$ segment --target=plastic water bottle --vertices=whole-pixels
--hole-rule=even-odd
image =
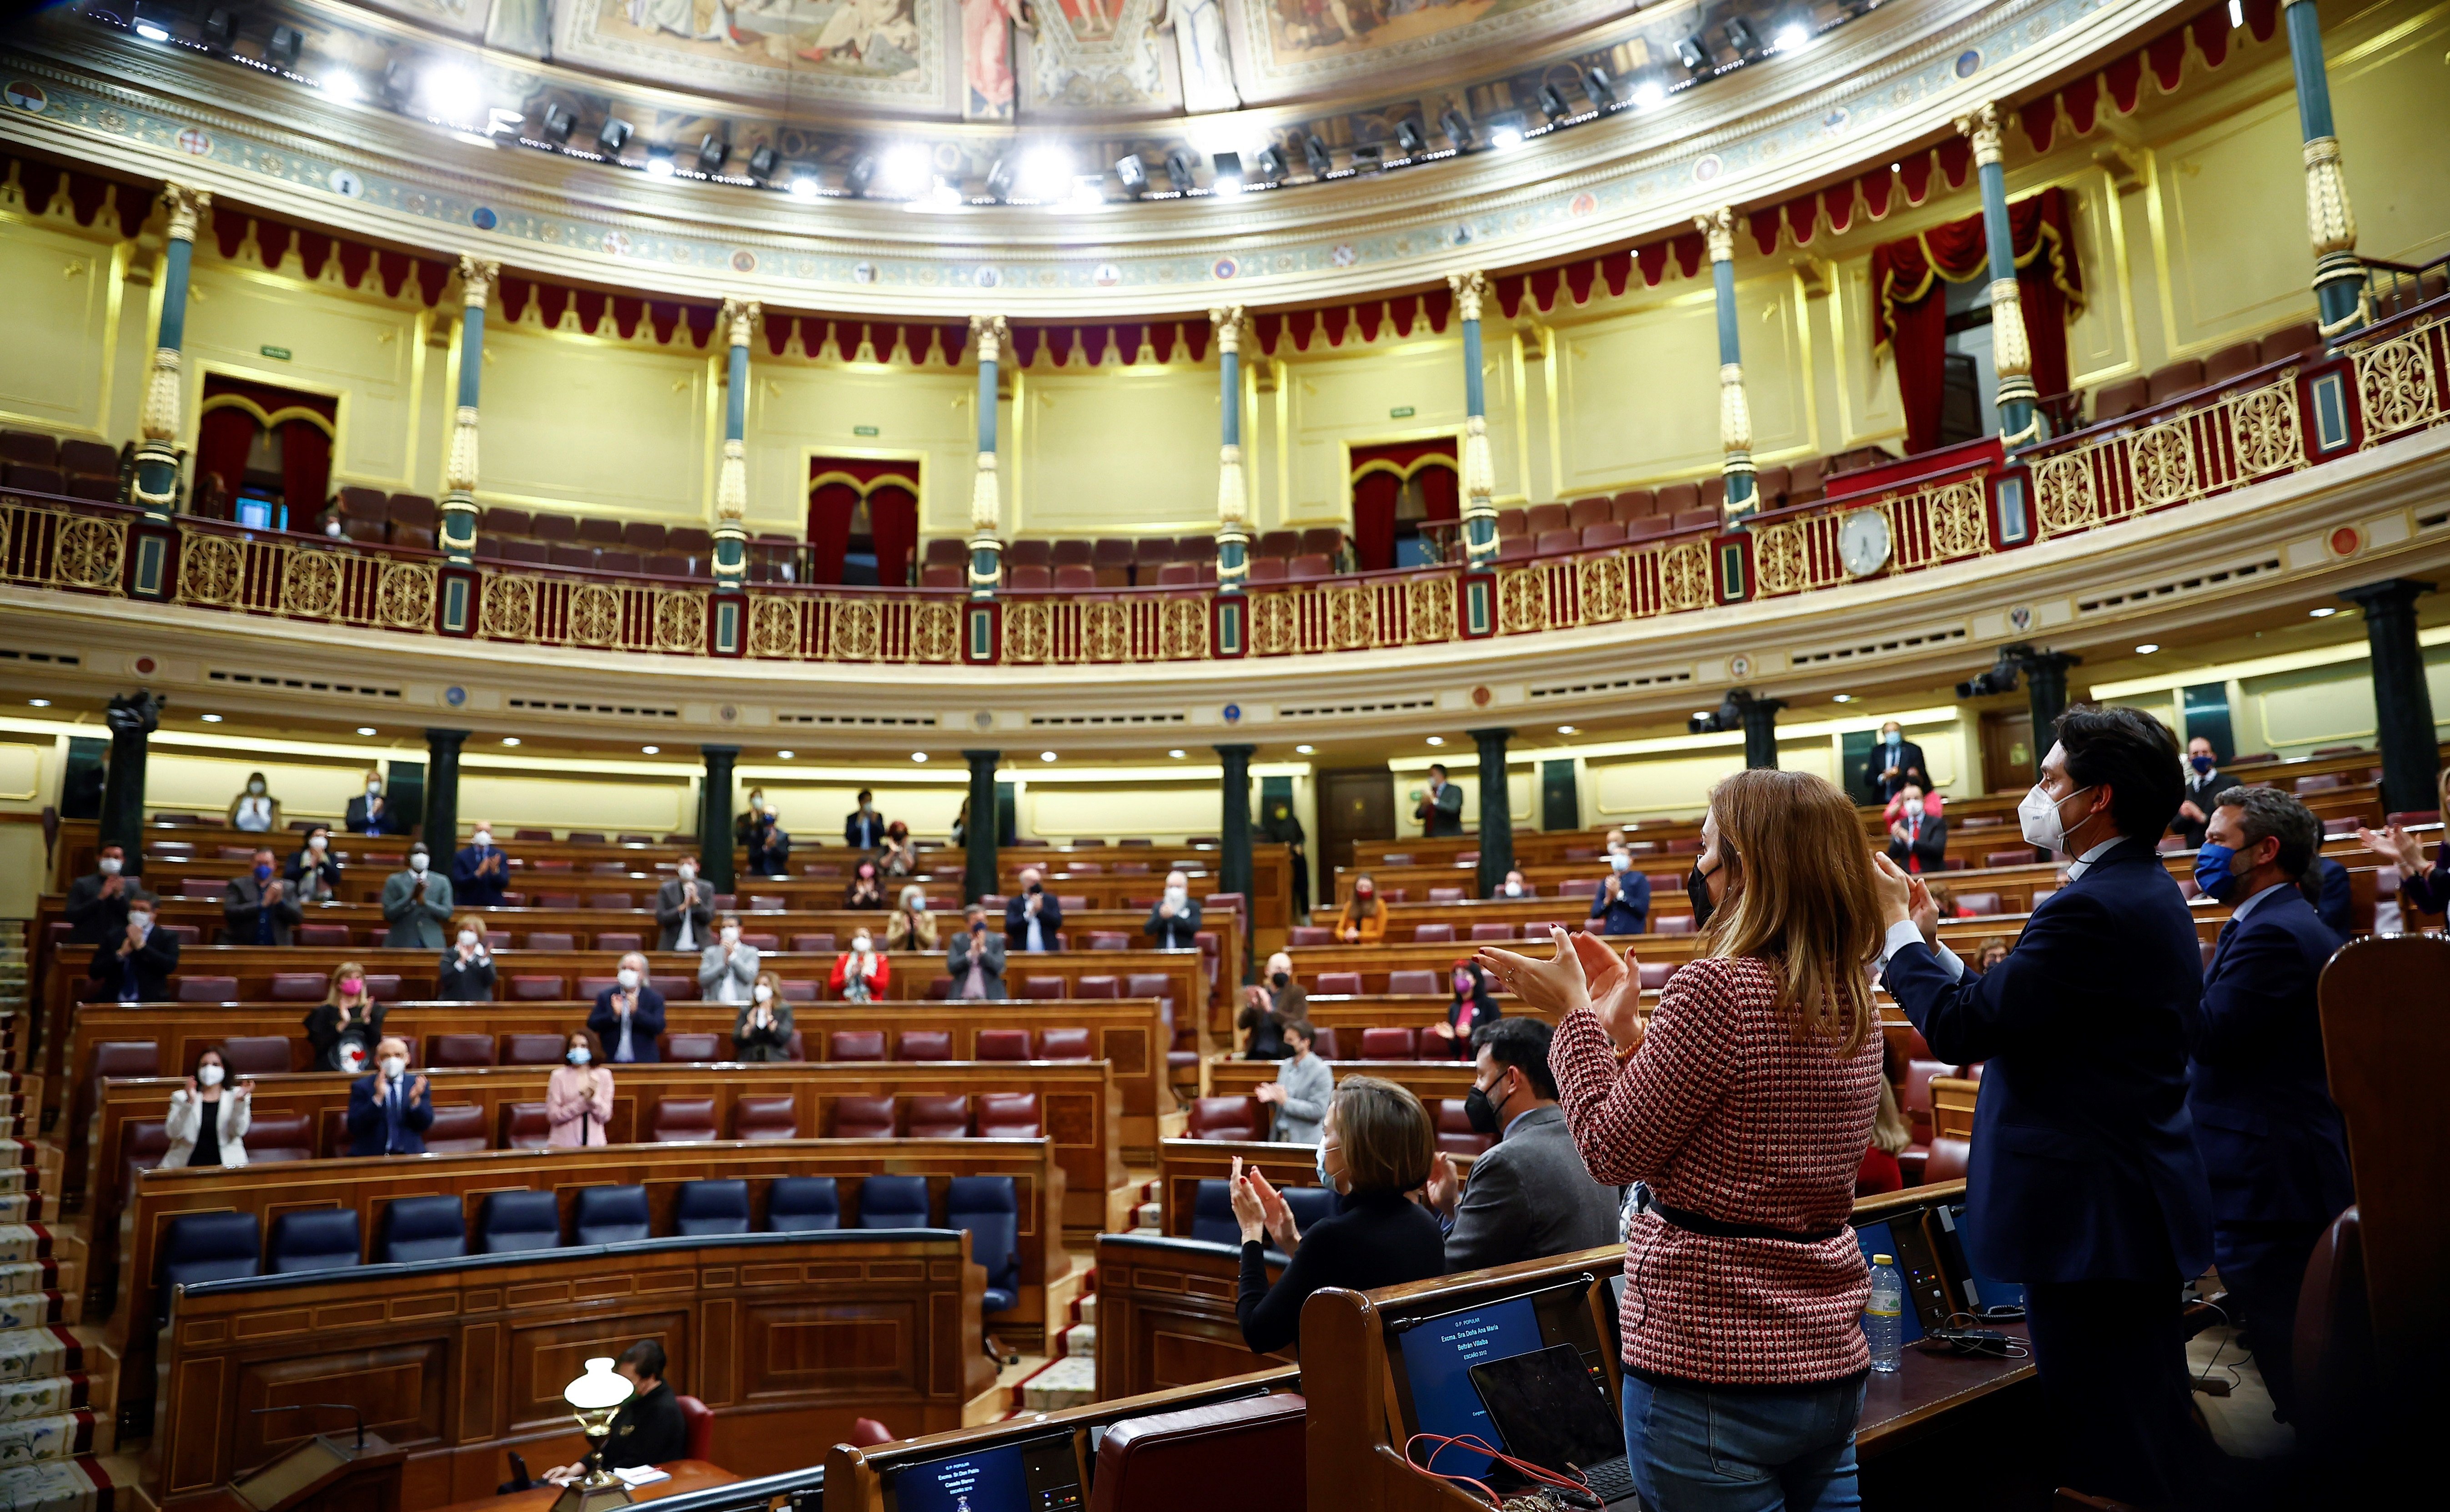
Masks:
[[[1870,1291],[1863,1317],[1863,1328],[1870,1351],[1871,1370],[1891,1374],[1899,1368],[1901,1342],[1902,1284],[1891,1255],[1876,1254],[1873,1258]]]

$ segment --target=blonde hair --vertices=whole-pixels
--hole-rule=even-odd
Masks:
[[[1869,854],[1856,805],[1835,786],[1818,776],[1770,768],[1734,773],[1713,787],[1709,806],[1717,821],[1719,863],[1727,876],[1726,891],[1702,940],[1712,957],[1759,959],[1774,966],[1779,979],[1781,1006],[1792,1014],[1799,1037],[1824,1039],[1851,1057],[1877,1025],[1862,966],[1876,954],[1883,936]]]
[[[361,962],[351,960],[339,963],[328,979],[327,1000],[336,1002],[340,999],[340,981],[354,975],[360,982],[360,995],[371,1000],[371,985],[367,979],[366,969]]]

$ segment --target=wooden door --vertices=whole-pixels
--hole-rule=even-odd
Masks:
[[[1985,792],[2019,792],[2031,787],[2036,780],[2039,752],[2032,749],[2032,729],[2030,709],[1988,711],[1981,717],[1982,774]]]
[[[1361,840],[1390,840],[1396,837],[1393,773],[1384,767],[1321,771],[1317,811],[1321,892],[1320,907],[1333,904],[1338,899],[1333,879],[1334,867],[1352,865],[1352,843]]]

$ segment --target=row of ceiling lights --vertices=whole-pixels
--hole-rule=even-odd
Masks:
[[[550,101],[533,130],[524,111],[486,105],[481,80],[469,67],[447,61],[424,66],[395,57],[373,87],[342,69],[310,81],[293,71],[303,46],[297,28],[272,26],[259,61],[235,51],[243,18],[233,7],[210,6],[191,41],[185,36],[186,13],[156,0],[137,0],[126,24],[147,41],[194,48],[318,87],[335,101],[353,105],[378,96],[382,104],[448,127],[464,143],[491,147],[504,140],[668,179],[679,177],[788,192],[804,200],[848,197],[896,201],[920,211],[1001,203],[1085,212],[1109,205],[1109,177],[1126,200],[1236,196],[1245,189],[1286,187],[1292,173],[1287,145],[1299,153],[1312,184],[1488,151],[1505,152],[1532,138],[1626,109],[1648,110],[1702,79],[1808,47],[1818,34],[1805,19],[1784,24],[1764,46],[1747,22],[1733,18],[1719,29],[1735,59],[1720,66],[1703,32],[1677,44],[1682,78],[1643,80],[1624,97],[1608,70],[1595,64],[1581,70],[1585,102],[1579,107],[1554,83],[1538,89],[1539,125],[1519,111],[1491,116],[1481,128],[1451,106],[1437,120],[1448,145],[1433,149],[1423,121],[1408,116],[1394,124],[1396,157],[1379,145],[1355,145],[1338,169],[1332,147],[1314,132],[1244,155],[1228,149],[1209,156],[1207,185],[1197,183],[1202,154],[1178,146],[1155,165],[1133,153],[1118,159],[1106,172],[1083,174],[1070,150],[1050,142],[1013,148],[990,165],[983,197],[972,197],[936,169],[928,147],[913,141],[856,156],[836,189],[826,185],[812,164],[785,164],[770,143],[750,151],[745,175],[724,173],[733,148],[724,134],[707,132],[693,150],[650,143],[639,159],[625,159],[637,132],[628,121],[610,116],[597,130],[595,150],[571,146],[578,117],[566,104]],[[87,12],[105,23],[121,22],[106,10]],[[1876,9],[1881,0],[1864,0],[1848,10]],[[1161,167],[1168,188],[1157,188],[1152,176]]]

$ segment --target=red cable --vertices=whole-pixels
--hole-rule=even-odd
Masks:
[[[1447,1436],[1418,1433],[1407,1440],[1403,1452],[1407,1464],[1428,1477],[1469,1485],[1480,1492],[1493,1508],[1503,1507],[1503,1501],[1484,1483],[1472,1477],[1450,1472],[1437,1472],[1432,1467],[1439,1453],[1459,1446],[1507,1465],[1535,1483],[1592,1494],[1586,1483],[1577,1477],[1562,1476],[1539,1465],[1509,1455],[1474,1435]],[[1413,1445],[1425,1442],[1434,1444],[1426,1463],[1413,1463],[1410,1457]]]

